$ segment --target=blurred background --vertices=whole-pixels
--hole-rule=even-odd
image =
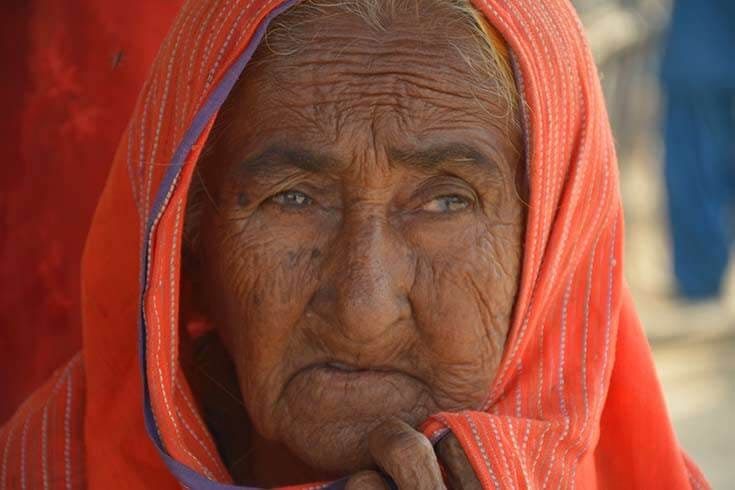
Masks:
[[[680,164],[681,141],[667,142],[667,105],[672,97],[691,97],[693,105],[708,104],[698,93],[729,91],[730,103],[721,102],[728,122],[721,123],[715,118],[699,130],[708,134],[723,131],[722,141],[698,143],[706,147],[721,144],[728,158],[722,163],[729,168],[731,196],[729,214],[725,219],[730,241],[725,246],[733,259],[732,238],[735,233],[735,124],[735,77],[735,3],[731,0],[680,0],[672,28],[677,29],[683,23],[685,49],[670,28],[675,0],[575,0],[599,68],[618,151],[626,228],[625,271],[642,321],[650,341],[672,419],[682,445],[700,466],[714,489],[735,488],[735,297],[735,267],[721,264],[709,265],[708,258],[686,253],[697,245],[682,244],[678,281],[674,271],[671,210],[668,201],[666,165],[672,166],[675,180]],[[697,282],[689,268],[696,272],[710,267],[723,276],[720,294],[683,294],[680,281]],[[685,195],[681,205],[688,206],[694,214],[710,205],[693,189]],[[719,30],[710,37],[727,37],[729,44],[723,41],[717,48],[723,51],[721,61],[705,52],[708,33]],[[698,76],[696,58],[724,66],[714,75]],[[696,224],[682,232],[697,235],[715,249],[713,232]],[[700,178],[705,180],[709,162],[698,161],[695,165],[702,166]],[[707,160],[712,154],[700,150],[692,160]],[[686,10],[691,6],[700,10],[693,15]],[[684,118],[695,119],[697,114],[687,113]],[[717,254],[714,250],[705,250],[706,255]],[[693,80],[681,80],[691,73]],[[724,12],[716,4],[725,5]]]
[[[735,221],[722,202],[729,191],[731,212],[735,190],[735,0],[675,0],[631,0],[574,0],[598,64],[617,145],[626,218],[626,273],[653,351],[672,418],[682,445],[699,464],[714,488],[735,488],[735,332],[735,267],[728,265]],[[153,58],[182,0],[76,0],[71,10],[67,0],[4,0],[0,5],[0,58],[7,67],[0,98],[5,117],[0,120],[0,137],[7,164],[0,166],[0,356],[0,426],[24,398],[77,350],[81,340],[79,312],[79,260],[92,213],[119,139]]]

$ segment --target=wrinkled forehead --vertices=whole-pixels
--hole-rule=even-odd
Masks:
[[[331,7],[317,17],[311,12],[300,12],[295,8],[278,18],[266,35],[222,109],[209,144],[251,147],[292,144],[296,143],[330,145],[342,138],[355,145],[378,139],[397,149],[402,145],[427,146],[426,140],[451,144],[459,131],[464,139],[484,140],[500,154],[510,147],[519,153],[520,126],[518,119],[515,87],[497,58],[492,57],[493,41],[483,37],[471,17],[461,12],[451,12],[450,20],[438,25],[444,12],[435,8],[417,15],[413,10],[384,21],[385,26],[374,26],[366,16]]]
[[[400,82],[418,82],[401,94],[410,99],[421,88],[433,88],[432,80],[451,82],[453,88],[441,91],[448,95],[469,97],[478,92],[493,90],[512,104],[511,92],[515,92],[505,45],[494,31],[472,7],[467,6],[465,10],[447,8],[452,2],[426,1],[386,3],[404,6],[388,9],[380,14],[347,10],[339,5],[316,8],[305,3],[287,10],[271,25],[244,74],[244,79],[259,78],[261,83],[299,90],[303,84],[327,87],[337,83],[355,83],[354,77],[365,83]]]

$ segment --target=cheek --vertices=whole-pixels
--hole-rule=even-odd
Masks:
[[[459,236],[450,248],[445,247],[440,251],[426,251],[419,260],[415,285],[412,291],[412,302],[415,316],[429,363],[438,404],[446,408],[465,408],[481,402],[486,395],[502,356],[503,346],[510,324],[520,271],[521,224],[498,227],[488,225],[478,226],[472,231]]]
[[[299,344],[300,335],[297,326],[307,304],[316,287],[321,246],[317,235],[294,228],[285,230],[254,216],[248,219],[238,220],[221,219],[208,235],[211,239],[207,253],[208,269],[212,282],[210,309],[224,342],[234,361],[245,403],[255,422],[263,418],[278,395],[291,369],[289,362]]]

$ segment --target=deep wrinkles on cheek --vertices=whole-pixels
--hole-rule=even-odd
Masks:
[[[273,387],[283,387],[286,381],[287,373],[294,369],[288,361],[288,353],[294,344],[293,340],[301,334],[292,327],[299,321],[301,308],[295,306],[291,301],[301,302],[301,295],[297,293],[300,289],[295,287],[293,277],[279,272],[273,273],[270,267],[263,267],[261,262],[261,269],[267,272],[259,274],[249,273],[248,281],[240,283],[237,289],[246,288],[243,297],[247,297],[257,291],[262,296],[261,305],[249,313],[245,312],[246,324],[241,325],[240,343],[238,369],[241,386],[246,397],[246,406],[253,415],[253,421],[267,424],[258,428],[273,436],[272,411],[282,393]],[[265,362],[260,351],[264,341],[278,344],[280,352],[275,359]],[[287,253],[277,255],[275,260],[281,262],[281,266],[272,262],[275,270],[285,266],[289,261]],[[257,254],[252,260],[258,261]],[[305,257],[307,253],[301,253],[300,256]]]
[[[500,233],[494,233],[481,236],[478,241],[478,247],[481,253],[479,259],[485,263],[488,270],[492,270],[494,282],[499,285],[505,279],[513,277],[513,270],[517,268],[517,261],[515,255],[511,249],[515,248],[513,239]],[[509,298],[502,298],[506,300]]]
[[[425,344],[421,347],[429,352],[435,352],[431,357],[433,363],[428,366],[428,376],[432,389],[432,398],[441,409],[473,408],[485,395],[502,352],[502,345],[499,349],[497,339],[505,336],[507,329],[503,314],[497,315],[493,313],[494,307],[482,294],[476,295],[471,291],[467,291],[467,272],[454,270],[451,264],[443,265],[425,261],[422,280],[432,283],[436,297],[423,297],[421,314],[417,317],[417,322],[425,322],[421,328],[433,333],[429,336],[421,336]],[[461,302],[466,304],[460,328],[466,329],[462,335],[466,337],[467,329],[472,330],[473,341],[469,344],[485,347],[469,356],[458,353],[468,345],[447,341],[446,328],[457,328],[451,322],[450,317],[436,315],[436,310],[426,311],[432,308],[443,308],[443,296],[448,290],[464,291]],[[486,376],[478,376],[483,371]]]
[[[489,390],[492,380],[491,376],[485,377],[477,376],[478,368],[485,368],[490,374],[494,374],[499,364],[499,358],[493,350],[482,351],[482,360],[463,363],[452,362],[448,363],[438,363],[432,366],[435,379],[431,396],[434,403],[444,411],[467,410],[478,409],[480,404],[484,401]]]
[[[523,225],[516,222],[500,226],[496,224],[487,225],[486,232],[481,235],[478,244],[482,251],[487,252],[488,256],[501,259],[492,260],[492,265],[496,272],[497,284],[504,286],[505,297],[510,299],[508,303],[509,312],[513,309],[515,296],[519,285],[522,254]]]
[[[467,303],[469,319],[465,322],[464,328],[474,328],[479,345],[488,344],[488,356],[497,358],[482,361],[490,368],[496,364],[502,352],[502,345],[508,330],[511,311],[516,287],[507,279],[514,276],[513,269],[517,268],[517,253],[509,254],[509,250],[500,250],[491,244],[498,242],[512,244],[514,240],[501,234],[496,236],[479,232],[485,228],[479,224],[476,229],[479,234],[477,238],[467,237],[468,242],[486,243],[486,247],[472,246],[460,257],[445,257],[441,259],[424,255],[417,260],[417,273],[412,295],[419,298],[417,317],[419,328],[431,331],[445,327],[436,324],[437,318],[435,309],[444,307],[444,298],[448,291],[463,291],[460,302]],[[473,269],[468,271],[465,266],[468,262],[473,265]],[[452,303],[445,305],[451,311]],[[434,314],[426,310],[434,308]]]
[[[311,247],[306,246],[293,250],[283,246],[278,237],[273,238],[257,244],[254,250],[241,250],[236,255],[240,257],[239,262],[248,264],[250,270],[236,271],[239,275],[247,277],[252,275],[252,271],[265,270],[253,281],[248,281],[248,285],[253,291],[239,289],[244,298],[256,291],[266,303],[276,307],[293,309],[294,302],[301,303],[305,290],[313,288],[317,281],[318,270],[310,259]]]
[[[320,261],[313,259],[313,253],[314,247],[310,244],[300,246],[295,250],[286,251],[280,262],[280,271],[285,282],[290,282],[291,286],[289,292],[289,297],[285,298],[282,297],[283,304],[289,304],[295,299],[310,297],[311,294],[304,295],[304,291],[310,291],[314,289],[319,282],[320,271],[319,267]],[[294,281],[293,274],[295,271],[298,274]]]

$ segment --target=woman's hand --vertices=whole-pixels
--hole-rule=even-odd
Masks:
[[[439,465],[440,461],[445,469],[450,489],[455,490],[464,489],[468,490],[481,489],[480,484],[456,437],[450,433],[439,442],[435,451],[430,442],[424,435],[398,419],[391,419],[378,426],[369,436],[369,449],[375,464],[394,481],[399,490],[433,490],[446,488]],[[362,471],[352,476],[347,482],[346,490],[389,490],[387,482],[377,471]]]

